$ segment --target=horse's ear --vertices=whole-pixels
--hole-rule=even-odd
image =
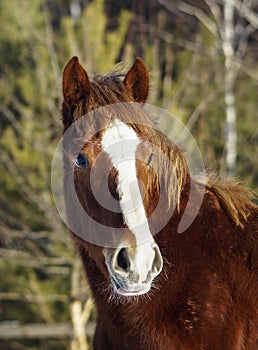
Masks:
[[[77,57],[73,57],[66,65],[64,69],[63,76],[63,95],[66,102],[70,105],[75,105],[82,99],[86,97],[90,90],[90,84],[88,76],[86,72],[80,64]]]
[[[124,84],[126,88],[130,93],[136,102],[138,102],[145,103],[147,99],[148,95],[149,85],[149,76],[148,71],[145,64],[142,59],[138,57],[135,61],[133,65],[126,75],[124,80]]]

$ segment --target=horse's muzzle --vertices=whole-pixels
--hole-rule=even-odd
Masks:
[[[144,294],[150,290],[153,279],[161,272],[163,265],[163,260],[158,246],[153,239],[142,244],[130,247],[120,247],[112,251],[106,250],[106,262],[111,278],[111,279],[118,294],[125,296],[134,296]]]

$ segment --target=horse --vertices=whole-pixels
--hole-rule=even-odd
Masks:
[[[183,151],[157,128],[145,109],[149,88],[149,73],[142,58],[137,58],[126,74],[117,72],[107,75],[94,75],[91,79],[76,57],[72,57],[63,70],[63,89],[62,118],[64,135],[71,129],[70,135],[63,143],[64,181],[64,194],[68,225],[82,261],[96,306],[97,316],[93,346],[94,350],[242,350],[258,350],[257,335],[257,258],[258,208],[253,202],[251,192],[235,181],[209,176],[205,181],[192,178]],[[201,205],[189,226],[182,232],[177,231],[186,209],[189,217],[194,211],[198,201]],[[82,209],[78,210],[77,200]],[[165,213],[166,221],[161,221]],[[189,200],[191,192],[193,200]]]

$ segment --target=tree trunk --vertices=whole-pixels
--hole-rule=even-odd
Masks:
[[[237,142],[236,121],[236,116],[235,97],[234,93],[235,71],[233,66],[234,52],[234,7],[230,0],[226,0],[224,7],[224,35],[223,42],[222,46],[225,59],[224,64],[225,71],[224,82],[225,91],[224,94],[226,114],[225,130],[226,138],[225,144],[226,152],[226,167],[228,175],[233,177],[236,173]]]
[[[92,312],[93,304],[91,298],[88,298],[85,304],[79,299],[81,283],[81,262],[78,260],[76,260],[73,267],[72,278],[71,294],[72,300],[70,306],[72,322],[73,326],[74,334],[71,344],[71,350],[88,350],[89,348],[86,335],[86,326],[90,316],[91,310]]]

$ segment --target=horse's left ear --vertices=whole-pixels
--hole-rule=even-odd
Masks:
[[[63,76],[63,95],[66,102],[70,105],[75,105],[82,99],[86,97],[90,90],[90,84],[88,76],[86,72],[81,65],[77,57],[73,57],[66,65],[64,69]]]
[[[136,102],[145,103],[147,99],[148,95],[149,87],[149,76],[148,71],[145,64],[141,58],[137,57],[133,65],[126,75],[124,80],[124,84],[126,88],[132,96]]]

